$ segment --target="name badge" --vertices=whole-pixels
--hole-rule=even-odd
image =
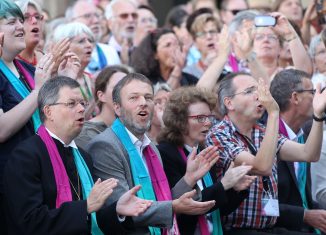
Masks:
[[[279,203],[277,199],[269,198],[263,198],[262,201],[262,215],[267,216],[274,216],[278,217],[279,215]]]

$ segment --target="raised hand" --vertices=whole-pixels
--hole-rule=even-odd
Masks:
[[[244,165],[234,167],[234,163],[232,162],[230,166],[221,180],[221,182],[225,190],[227,190],[233,187],[236,191],[240,191],[245,189],[250,186],[250,185],[256,177],[254,176],[246,176],[246,175],[252,168],[252,166]]]
[[[58,70],[59,66],[64,59],[65,59],[65,55],[68,50],[69,50],[70,44],[71,39],[67,38],[66,38],[62,40],[61,40],[57,43],[52,46],[50,51],[53,55],[54,58],[53,59],[55,63],[53,70],[54,74]]]
[[[196,195],[196,190],[192,190],[192,191],[184,193],[181,197],[172,201],[172,205],[173,211],[177,214],[199,215],[205,214],[208,211],[215,205],[215,201],[213,199],[212,201],[200,202],[193,200],[192,197]]]
[[[95,183],[87,199],[87,211],[90,215],[90,213],[98,211],[103,205],[108,197],[112,194],[114,188],[117,186],[118,180],[114,179],[115,178],[111,178],[106,180],[105,179],[102,183],[101,179],[98,179]]]
[[[266,108],[268,114],[270,114],[273,112],[279,112],[279,107],[277,103],[272,96],[268,88],[268,87],[262,79],[260,78],[258,81],[258,99],[261,104]]]
[[[316,87],[316,91],[313,100],[313,105],[314,115],[317,117],[323,117],[326,109],[326,91],[321,92],[321,85],[319,82]]]
[[[64,57],[63,61],[60,64],[57,72],[59,76],[66,76],[75,79],[77,78],[79,71],[80,73],[81,66],[80,61],[78,57],[75,53],[71,52],[67,52]]]
[[[219,35],[219,39],[217,43],[218,53],[219,56],[228,56],[230,52],[230,38],[228,26],[225,24],[224,24],[221,31]]]
[[[199,179],[201,179],[211,168],[217,161],[219,157],[216,146],[209,146],[196,155],[197,149],[193,147],[193,150],[188,158],[187,162],[187,166],[186,173],[184,177],[184,179],[189,186],[193,187]]]
[[[3,46],[4,38],[4,33],[2,32],[0,32],[0,58],[2,55]]]
[[[140,189],[142,187],[139,185],[134,187],[122,195],[119,199],[117,203],[116,210],[118,215],[129,216],[137,216],[143,213],[152,205],[152,201],[143,199],[137,197],[136,194]]]
[[[276,25],[273,27],[272,28],[274,32],[278,35],[282,37],[287,41],[291,41],[291,40],[296,38],[297,36],[297,35],[294,29],[288,20],[285,16],[278,12],[275,12],[271,13],[271,15],[276,18]]]
[[[54,65],[55,64],[53,55],[50,52],[49,54],[45,54],[39,61],[36,66],[35,75],[34,73],[35,83],[35,89],[37,90],[41,88],[41,87],[44,83],[46,81],[50,78],[53,71]]]
[[[247,59],[253,47],[253,41],[255,33],[255,28],[252,21],[248,21],[244,20],[242,24],[242,28],[241,31],[236,31],[234,35],[233,42],[234,47],[236,48],[237,54],[240,59]]]

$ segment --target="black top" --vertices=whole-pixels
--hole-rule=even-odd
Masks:
[[[190,74],[183,72],[182,71],[181,77],[182,75],[180,83],[182,87],[183,86],[187,86],[196,85],[197,81],[198,83],[198,78]],[[159,82],[165,83],[166,82],[161,76],[157,77],[151,77],[153,76],[149,77],[150,81],[154,84],[158,83]]]
[[[57,189],[53,169],[49,155],[45,145],[39,136],[35,135],[20,143],[13,151],[5,167],[4,176],[4,185],[5,209],[8,226],[8,234],[31,234],[35,235],[52,234],[90,234],[90,217],[87,213],[87,204],[86,200],[77,200],[77,196],[72,187],[70,185],[73,201],[64,203],[57,209],[56,204]],[[77,187],[76,166],[73,159],[72,149],[64,147],[59,141],[54,140],[67,172],[69,178],[75,188]],[[113,234],[121,234],[123,231],[122,224],[119,223],[115,210],[116,204],[114,204],[107,211],[107,217]],[[81,149],[80,152],[84,159],[91,173],[92,173],[92,161],[88,154]]]
[[[3,170],[6,163],[8,159],[10,153],[17,144],[29,137],[34,135],[34,127],[31,118],[20,130],[6,141],[0,144],[0,195],[2,194],[3,188],[2,177],[3,179]],[[7,112],[13,108],[20,103],[23,99],[14,88],[7,79],[1,69],[0,71],[0,108],[3,112]],[[34,77],[35,68],[28,64],[22,61],[19,61],[29,73]]]
[[[221,215],[227,215],[236,209],[240,204],[248,195],[248,191],[246,190],[238,193],[232,189],[225,191],[221,182],[217,180],[215,172],[215,165],[211,169],[210,173],[214,184],[209,187],[205,187],[202,191],[202,201],[216,200],[215,206],[210,210],[210,212],[214,210],[219,209]],[[169,182],[170,188],[174,187],[175,184],[185,175],[186,171],[186,164],[178,150],[177,146],[171,143],[162,141],[158,146],[162,159],[165,172]],[[198,216],[186,215],[180,215],[177,217],[178,225],[181,234],[189,235],[194,234],[198,220]],[[188,151],[184,149],[186,156],[188,153]]]

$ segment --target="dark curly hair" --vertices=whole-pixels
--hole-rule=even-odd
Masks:
[[[160,68],[158,60],[154,59],[157,51],[158,40],[165,34],[174,33],[171,29],[160,28],[153,31],[146,36],[140,44],[133,52],[131,56],[131,65],[137,73],[141,73],[150,79],[153,84],[155,84],[159,81],[161,76],[160,72]]]
[[[157,139],[159,144],[162,141],[167,141],[175,144],[181,147],[184,143],[183,135],[188,133],[188,116],[189,114],[188,109],[190,105],[199,102],[203,102],[207,104],[212,111],[215,108],[217,100],[217,97],[212,93],[206,90],[195,87],[181,87],[171,92],[170,96],[165,108],[163,116],[164,125],[165,125]]]

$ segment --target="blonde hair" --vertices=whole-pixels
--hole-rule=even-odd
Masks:
[[[190,33],[195,40],[196,36],[196,33],[201,32],[205,26],[207,22],[213,22],[216,27],[217,31],[220,31],[220,25],[218,19],[213,15],[209,13],[205,13],[196,17],[190,28]]]

